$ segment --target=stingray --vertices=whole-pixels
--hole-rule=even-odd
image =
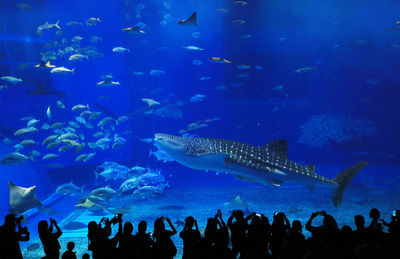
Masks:
[[[85,224],[81,222],[72,222],[70,223],[64,227],[64,229],[71,230],[75,230],[85,228],[87,228],[87,224]]]
[[[184,26],[198,26],[199,24],[197,20],[197,12],[193,12],[193,13],[189,18],[178,21],[177,23]]]
[[[9,187],[10,204],[10,208],[8,212],[16,214],[25,212],[25,211],[36,207],[43,206],[39,200],[37,198],[35,193],[36,189],[36,186],[34,186],[26,188],[18,186],[14,184],[9,181],[8,183]]]
[[[36,86],[35,88],[31,90],[27,90],[27,93],[33,96],[46,95],[52,95],[56,96],[60,98],[64,98],[67,94],[67,92],[66,92],[52,88],[50,85],[49,80],[48,81],[47,79],[45,84],[43,84],[38,80],[36,80]]]

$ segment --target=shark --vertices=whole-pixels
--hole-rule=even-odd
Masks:
[[[367,166],[369,162],[363,161],[355,164],[345,169],[332,179],[323,176],[316,173],[314,165],[302,165],[290,160],[287,155],[287,141],[283,139],[278,139],[261,146],[255,146],[235,141],[222,139],[210,138],[201,138],[197,137],[191,138],[177,136],[161,133],[156,133],[154,139],[154,145],[159,149],[165,152],[176,161],[181,164],[190,168],[201,170],[210,170],[218,172],[226,172],[236,178],[244,181],[261,183],[267,185],[279,186],[286,182],[291,182],[304,185],[312,190],[316,187],[327,187],[333,189],[333,195],[332,200],[335,207],[339,207],[341,203],[343,195],[345,189],[357,173]]]

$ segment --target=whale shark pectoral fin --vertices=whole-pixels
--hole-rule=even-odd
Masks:
[[[236,175],[235,178],[239,180],[245,181],[253,183],[256,182],[260,182],[258,181],[257,180],[252,178],[239,175]]]

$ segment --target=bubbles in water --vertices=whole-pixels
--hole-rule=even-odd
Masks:
[[[195,59],[192,61],[193,66],[194,65],[201,65],[203,62],[201,60]]]
[[[201,33],[199,32],[193,32],[192,35],[193,38],[197,38],[196,39],[201,37]]]

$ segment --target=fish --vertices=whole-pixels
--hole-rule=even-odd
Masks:
[[[240,69],[247,70],[245,69],[250,69],[251,67],[252,66],[241,64],[243,65],[237,65],[237,68]]]
[[[67,68],[63,67],[57,67],[53,68],[50,72],[51,73],[59,74],[63,74],[74,73],[75,69],[76,68],[71,69],[71,70]]]
[[[122,47],[115,47],[111,50],[116,53],[120,53],[122,54],[126,52],[130,52],[130,49]]]
[[[27,126],[28,127],[34,127],[41,121],[36,119],[32,119],[28,121]]]
[[[50,24],[47,22],[44,24],[37,27],[37,32],[41,32],[45,30],[49,30],[55,27],[56,28],[60,30],[61,28],[59,26],[59,22],[61,21],[58,21],[54,24]]]
[[[97,196],[98,197],[102,198],[102,199],[107,201],[113,197],[117,192],[108,186],[104,187],[102,187],[92,190],[89,195]]]
[[[84,24],[82,22],[72,21],[69,22],[65,25],[69,26],[73,26],[78,25],[82,26]]]
[[[236,5],[240,5],[243,6],[247,5],[247,2],[243,1],[234,1],[235,6]]]
[[[237,24],[242,24],[246,23],[246,21],[238,19],[236,20],[232,20],[232,23]]]
[[[297,73],[305,73],[310,72],[316,70],[316,67],[314,66],[310,66],[312,67],[305,67],[297,69],[293,72]]]
[[[45,155],[41,158],[44,160],[47,160],[54,159],[60,156],[57,154],[50,153]]]
[[[281,91],[283,90],[284,86],[282,85],[278,85],[273,88],[272,89],[272,90]]]
[[[86,25],[89,26],[93,26],[97,25],[97,23],[101,21],[100,18],[91,17],[86,20]]]
[[[192,13],[192,14],[189,18],[181,20],[177,22],[179,25],[186,26],[199,26],[199,24],[197,20],[197,13],[196,11]]]
[[[117,122],[114,118],[110,117],[106,117],[102,119],[97,125],[97,126],[102,128],[107,125],[113,124]]]
[[[193,96],[190,98],[191,103],[192,102],[200,102],[204,101],[204,99],[206,96],[207,95],[197,94]]]
[[[38,199],[35,193],[37,187],[36,186],[32,186],[27,188],[19,186],[16,185],[9,181],[8,182],[10,207],[9,212],[15,214],[20,214],[30,209],[38,207],[43,205]]]
[[[162,161],[163,163],[170,162],[174,161],[174,159],[165,152],[163,150],[159,149],[157,151],[153,151],[150,149],[149,153],[149,157],[153,155],[154,156],[157,158],[157,161]]]
[[[74,181],[70,181],[70,182],[63,184],[57,187],[55,193],[72,196],[74,196],[78,194],[83,194],[84,192],[84,186],[80,187],[76,186],[73,182]]]
[[[149,74],[153,76],[158,76],[166,74],[164,73],[166,72],[162,70],[152,69]]]
[[[367,78],[363,81],[366,83],[370,85],[376,86],[381,85],[381,81],[380,81],[376,79],[371,78]]]
[[[32,127],[26,127],[28,128],[24,128],[17,130],[14,134],[15,136],[24,135],[35,132],[39,131],[36,129],[38,128]]]
[[[67,139],[61,139],[60,142],[67,143],[72,146],[80,146],[80,143],[77,142],[73,140]]]
[[[104,137],[100,139],[95,142],[96,146],[99,147],[104,150],[108,148],[110,143],[112,142],[112,140],[106,137]]]
[[[79,123],[83,124],[87,123],[85,119],[83,117],[79,116],[78,116],[74,118],[76,119],[75,120]]]
[[[36,145],[36,142],[33,140],[27,139],[29,140],[25,140],[21,141],[21,142],[20,144],[24,146],[32,146]]]
[[[208,59],[213,62],[218,63],[232,63],[232,62],[228,60],[221,57],[209,57]]]
[[[51,116],[52,118],[51,114],[51,110],[50,105],[49,105],[46,111],[46,114],[49,121],[51,121]]]
[[[139,26],[133,26],[135,27],[130,27],[124,28],[121,30],[127,33],[134,34],[144,34],[146,33],[142,30],[141,29]]]
[[[65,106],[59,99],[56,103],[57,107],[61,109],[65,109]]]
[[[51,142],[57,139],[58,137],[58,135],[51,135],[49,136],[42,141],[42,145],[47,145]]]
[[[71,40],[71,42],[79,42],[84,39],[83,37],[79,36],[74,36]]]
[[[85,143],[82,143],[80,144],[76,147],[75,152],[76,154],[80,153],[80,150],[81,152],[86,145]]]
[[[88,59],[88,55],[76,54],[74,54],[70,56],[68,60],[71,61],[81,61],[85,58]]]
[[[46,69],[53,68],[57,67],[55,65],[51,65],[49,60],[46,64],[42,59],[41,63],[34,66],[36,68],[44,68]]]
[[[102,39],[100,36],[93,35],[95,36],[91,36],[90,41],[93,43],[97,43],[103,40]]]
[[[80,111],[84,110],[89,109],[89,104],[85,105],[79,104],[74,106],[73,106],[71,110],[74,111]]]
[[[0,159],[0,164],[14,165],[17,164],[22,165],[25,161],[29,159],[33,160],[33,157],[31,156],[29,157],[18,152],[12,152],[14,153],[10,153],[3,155]]]
[[[142,98],[141,100],[146,103],[149,107],[152,107],[156,105],[160,105],[160,102],[154,100],[149,98]]]
[[[2,80],[12,84],[14,85],[18,83],[20,83],[24,80],[11,76],[4,76],[0,78],[2,79]]]
[[[198,48],[200,47],[189,45],[191,46],[181,46],[185,49],[191,51],[201,51],[205,49],[201,48]]]
[[[61,122],[57,122],[53,123],[50,127],[52,129],[58,129],[62,128],[64,124]]]
[[[97,83],[97,86],[112,86],[119,85],[121,84],[117,81],[112,81],[112,79],[110,78],[108,78],[103,81]]]
[[[317,186],[332,188],[334,192],[332,199],[334,206],[338,208],[341,203],[344,190],[356,174],[369,164],[363,161],[353,165],[344,170],[332,179],[316,174],[314,165],[302,166],[288,159],[287,154],[287,142],[283,139],[276,140],[268,143],[262,146],[254,146],[240,142],[222,139],[206,138],[187,138],[160,133],[156,133],[154,139],[155,146],[159,149],[165,152],[176,161],[181,164],[190,168],[201,170],[213,170],[219,172],[225,172],[241,180],[260,183],[267,185],[279,186],[285,182],[291,182],[303,184],[312,189]]]

